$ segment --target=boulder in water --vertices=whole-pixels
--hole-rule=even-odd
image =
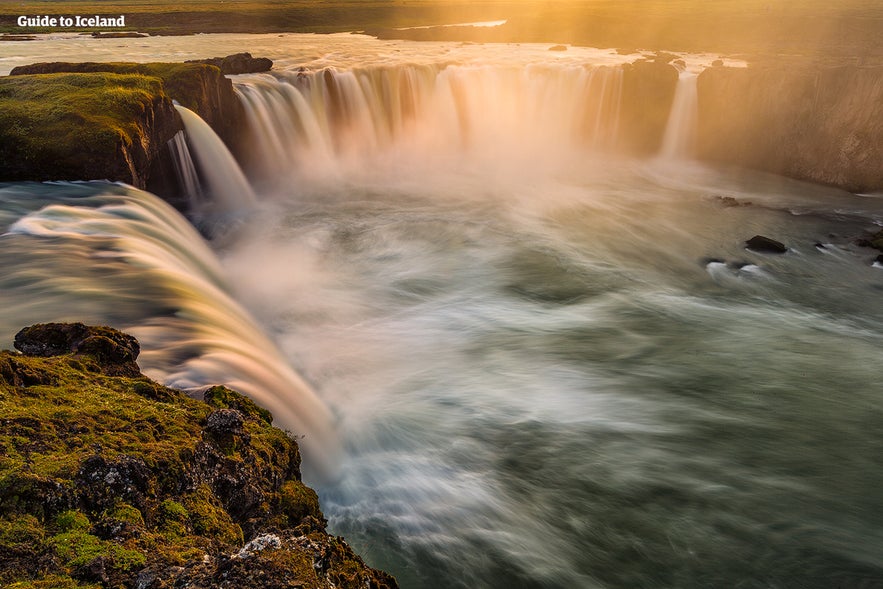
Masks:
[[[755,235],[754,237],[746,241],[746,248],[761,253],[769,253],[780,254],[788,252],[788,248],[782,243],[767,237],[759,235]]]

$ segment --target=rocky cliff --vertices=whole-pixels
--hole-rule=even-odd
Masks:
[[[705,70],[698,78],[699,119],[697,148],[700,159],[738,165],[772,172],[790,177],[840,187],[857,193],[883,189],[883,66],[798,64],[785,62],[738,68],[715,67]]]
[[[14,68],[10,76],[0,79],[0,181],[107,179],[126,182],[169,198],[176,193],[174,169],[166,143],[184,127],[172,105],[173,100],[197,112],[230,146],[244,122],[243,109],[233,90],[232,82],[221,72],[220,65],[231,71],[265,71],[273,63],[243,54],[226,58],[213,58],[220,64],[208,63],[42,63]]]
[[[316,493],[301,482],[299,450],[291,436],[271,426],[272,416],[250,400],[220,385],[207,389],[200,401],[142,376],[136,363],[139,349],[136,339],[109,328],[70,324],[43,324],[21,330],[14,342],[22,354],[0,351],[0,586],[22,589],[61,587],[72,589],[122,588],[157,589],[176,587],[209,588],[395,588],[394,578],[366,566],[342,539],[327,535]]]

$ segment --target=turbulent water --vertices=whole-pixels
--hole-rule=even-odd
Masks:
[[[61,319],[111,322],[143,339],[143,366],[169,382],[190,387],[226,379],[243,388],[265,371],[277,376],[246,389],[303,439],[308,460],[337,465],[313,473],[333,532],[346,536],[369,563],[395,573],[404,588],[633,587],[877,587],[883,583],[883,422],[880,350],[883,340],[883,273],[852,240],[883,225],[883,200],[745,172],[710,169],[683,161],[683,140],[658,160],[632,161],[605,156],[605,146],[615,138],[616,74],[609,64],[532,66],[424,65],[416,54],[411,65],[300,71],[238,78],[237,85],[252,121],[256,202],[214,220],[213,253],[178,215],[147,194],[107,183],[3,186],[0,247],[3,339],[28,322]],[[776,238],[790,248],[781,256],[748,252],[743,242],[757,233]]]

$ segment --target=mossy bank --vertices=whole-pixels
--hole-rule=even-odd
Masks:
[[[184,127],[173,105],[173,100],[196,112],[230,145],[244,125],[244,112],[225,73],[263,72],[273,66],[271,60],[252,58],[248,53],[187,63],[40,63],[14,68],[10,76],[0,78],[0,181],[84,180],[103,179],[126,182],[174,201],[178,190],[168,141]]]
[[[342,539],[328,535],[315,492],[301,482],[299,450],[291,436],[271,425],[272,416],[247,398],[220,385],[207,389],[200,401],[144,377],[137,368],[138,342],[110,328],[87,327],[81,324],[43,324],[20,331],[15,346],[24,353],[0,352],[0,585],[17,589],[45,587],[159,589],[169,587],[325,587],[396,588],[393,577],[366,566]]]

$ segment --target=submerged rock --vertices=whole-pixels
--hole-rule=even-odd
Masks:
[[[250,400],[225,387],[211,387],[201,401],[153,382],[138,372],[130,372],[140,349],[135,338],[107,327],[52,323],[23,328],[16,337],[16,346],[28,355],[0,351],[0,438],[0,587],[23,582],[46,587],[78,587],[87,582],[104,588],[135,587],[142,589],[233,587],[244,589],[296,587],[312,588],[389,589],[397,587],[394,577],[367,566],[342,539],[328,535],[316,493],[301,481],[299,448],[293,437],[270,425],[271,416]]]
[[[780,254],[785,253],[789,250],[785,245],[780,242],[764,236],[756,235],[745,242],[747,249],[757,252],[764,253],[769,253]]]

